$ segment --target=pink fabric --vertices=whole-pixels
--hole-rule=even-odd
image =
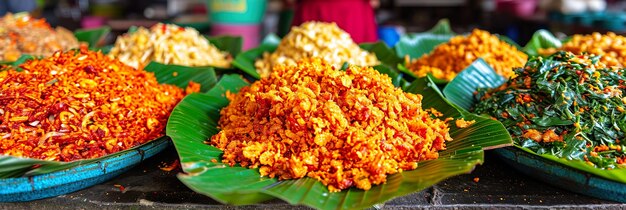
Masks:
[[[302,0],[297,2],[293,21],[292,25],[296,26],[308,21],[336,22],[338,26],[351,35],[352,39],[358,43],[378,41],[376,25],[374,14],[374,10],[370,5],[368,0]]]

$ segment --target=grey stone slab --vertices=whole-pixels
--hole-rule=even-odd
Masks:
[[[435,196],[433,200],[434,204],[503,204],[547,206],[554,205],[580,205],[603,204],[617,204],[616,202],[608,201],[577,194],[551,186],[538,180],[531,178],[525,176],[508,166],[497,157],[487,151],[485,164],[476,168],[472,174],[458,176],[444,181],[434,187]],[[475,177],[479,178],[478,182],[473,181]]]
[[[487,153],[485,164],[477,167],[473,173],[451,178],[423,191],[395,199],[376,207],[382,209],[525,209],[626,209],[626,205],[580,195],[549,186],[542,182],[521,175],[492,155]],[[193,192],[181,183],[175,176],[180,170],[164,171],[158,168],[165,163],[171,163],[178,157],[172,147],[163,153],[146,161],[130,171],[112,180],[81,191],[58,197],[22,203],[8,203],[0,204],[0,209],[308,209],[300,206],[295,207],[279,200],[273,200],[259,204],[247,206],[235,206],[223,205],[206,196]],[[122,192],[116,185],[121,185],[126,188]],[[476,177],[480,178],[478,182],[473,181]]]

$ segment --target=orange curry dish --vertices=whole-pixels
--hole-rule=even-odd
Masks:
[[[220,132],[210,138],[208,142],[224,151],[222,162],[232,166],[239,164],[244,167],[258,168],[262,176],[277,177],[282,180],[309,177],[319,180],[333,193],[353,186],[367,191],[374,185],[384,183],[388,175],[416,168],[419,161],[434,159],[438,158],[438,151],[445,149],[445,142],[450,140],[448,119],[435,118],[435,109],[422,109],[422,95],[403,92],[400,88],[394,87],[389,77],[369,67],[350,66],[346,71],[342,71],[319,59],[306,59],[300,61],[294,66],[280,65],[274,68],[270,76],[262,79],[243,89],[237,94],[227,94],[230,104],[222,110],[219,122]]]
[[[59,161],[68,161],[95,158],[127,149],[155,139],[164,135],[166,122],[172,109],[184,97],[184,90],[174,86],[158,84],[154,74],[132,68],[99,52],[91,52],[83,49],[78,52],[71,51],[55,53],[50,57],[39,60],[28,61],[20,66],[21,72],[11,69],[0,72],[0,155],[5,155]]]

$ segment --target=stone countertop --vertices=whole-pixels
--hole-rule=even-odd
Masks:
[[[485,164],[477,167],[473,173],[451,178],[423,191],[389,201],[377,208],[390,209],[495,209],[555,209],[585,209],[589,208],[610,209],[626,209],[626,204],[622,204],[590,197],[573,193],[553,187],[542,182],[522,175],[499,160],[496,156],[487,151]],[[176,151],[171,147],[162,153],[149,159],[126,173],[110,181],[73,193],[53,198],[21,203],[4,203],[0,205],[0,209],[307,209],[301,206],[295,207],[279,200],[273,200],[259,204],[247,206],[235,206],[223,205],[206,196],[193,192],[180,182],[175,175],[180,172],[179,168],[169,171],[165,171],[160,168],[171,164],[177,161]]]

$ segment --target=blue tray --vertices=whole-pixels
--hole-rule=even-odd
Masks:
[[[561,164],[529,153],[520,149],[513,147],[509,147],[494,150],[506,163],[521,172],[529,176],[543,181],[551,185],[578,193],[598,198],[620,202],[626,202],[626,184],[608,180]]]
[[[171,144],[169,138],[160,138],[138,147],[122,152],[118,155],[114,155],[99,161],[77,166],[66,170],[39,175],[27,177],[0,179],[0,202],[16,202],[36,200],[65,194],[77,191],[104,182],[117,176],[137,165],[144,160],[162,151]]]

